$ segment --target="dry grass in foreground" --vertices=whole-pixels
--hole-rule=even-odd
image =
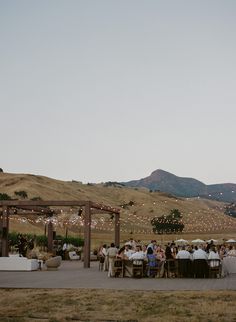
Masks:
[[[66,289],[0,289],[0,322],[26,322],[30,321],[45,322],[73,321],[110,322],[126,322],[177,321],[228,321],[236,321],[236,291],[209,291],[205,292],[191,291],[178,292],[142,291],[89,290],[83,289],[70,290]]]

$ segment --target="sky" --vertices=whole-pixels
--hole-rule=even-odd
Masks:
[[[146,177],[159,168],[181,177],[192,177],[207,184],[231,182],[236,184],[236,150],[235,146],[236,102],[236,1],[232,0],[164,0],[92,0],[42,0],[38,1],[0,0],[0,152],[0,166],[5,172],[37,174],[63,180],[76,180],[85,182],[127,181]]]

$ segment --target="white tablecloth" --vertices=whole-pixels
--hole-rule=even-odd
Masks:
[[[228,257],[224,257],[222,264],[222,272],[224,276],[230,274],[236,274],[236,257],[230,256],[226,256]]]

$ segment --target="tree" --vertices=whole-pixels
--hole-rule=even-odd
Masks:
[[[177,209],[172,209],[170,212],[170,216],[171,214],[173,218],[177,219],[181,219],[182,217],[181,212]]]
[[[0,169],[0,173],[3,173],[3,169],[1,167]]]
[[[166,233],[166,234],[171,233],[182,232],[184,227],[184,223],[183,225],[181,218],[182,218],[181,212],[177,209],[172,209],[169,215],[164,215],[160,217],[154,217],[151,221],[151,223],[153,227],[153,232],[157,234],[161,234]]]

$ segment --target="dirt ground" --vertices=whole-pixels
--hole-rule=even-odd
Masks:
[[[76,289],[0,289],[0,322],[27,322],[31,321],[44,322],[61,322],[73,321],[106,322],[150,322],[154,321],[167,322],[188,321],[192,322],[199,321],[236,322],[236,291],[181,291],[166,292],[154,291],[132,291]]]

